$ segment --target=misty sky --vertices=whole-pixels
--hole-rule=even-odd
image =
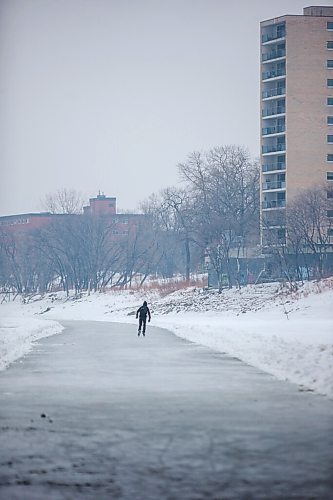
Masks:
[[[324,1],[284,0],[0,0],[0,216],[43,210],[41,199],[48,193],[64,187],[81,191],[86,198],[97,195],[99,189],[109,196],[116,196],[119,208],[135,209],[140,201],[163,188],[178,183],[177,163],[185,160],[188,153],[197,150],[205,150],[217,145],[238,144],[248,147],[253,157],[259,156],[259,21],[286,14],[301,14],[304,6],[331,4]]]

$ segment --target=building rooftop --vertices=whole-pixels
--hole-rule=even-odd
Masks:
[[[283,14],[274,18],[267,19],[262,21],[261,22],[260,24],[264,25],[268,23],[273,21],[278,23],[279,19],[283,19],[286,17],[305,17],[303,16],[310,17],[333,17],[333,7],[331,6],[310,6],[308,7],[304,7],[303,10],[303,14]]]
[[[303,10],[303,15],[319,17],[328,17],[333,16],[333,7],[331,6],[308,6],[310,7],[305,7]]]

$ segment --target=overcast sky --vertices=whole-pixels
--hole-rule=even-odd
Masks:
[[[82,192],[86,198],[96,195],[100,190],[109,196],[116,196],[119,208],[135,209],[141,200],[165,187],[179,183],[177,165],[193,150],[206,150],[216,145],[237,144],[248,147],[253,158],[259,154],[259,21],[286,14],[301,14],[304,6],[325,4],[326,1],[278,0],[0,0],[0,216],[43,210],[41,200],[46,194],[64,187]]]

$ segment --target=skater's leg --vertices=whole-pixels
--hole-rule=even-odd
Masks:
[[[143,321],[143,335],[145,335],[146,327],[146,318],[144,318]]]
[[[143,321],[141,317],[139,319],[139,324],[138,335],[140,335],[141,331],[141,329]]]

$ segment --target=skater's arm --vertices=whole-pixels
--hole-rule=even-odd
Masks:
[[[151,318],[151,314],[149,308],[147,307],[148,318],[148,322],[150,322]]]

